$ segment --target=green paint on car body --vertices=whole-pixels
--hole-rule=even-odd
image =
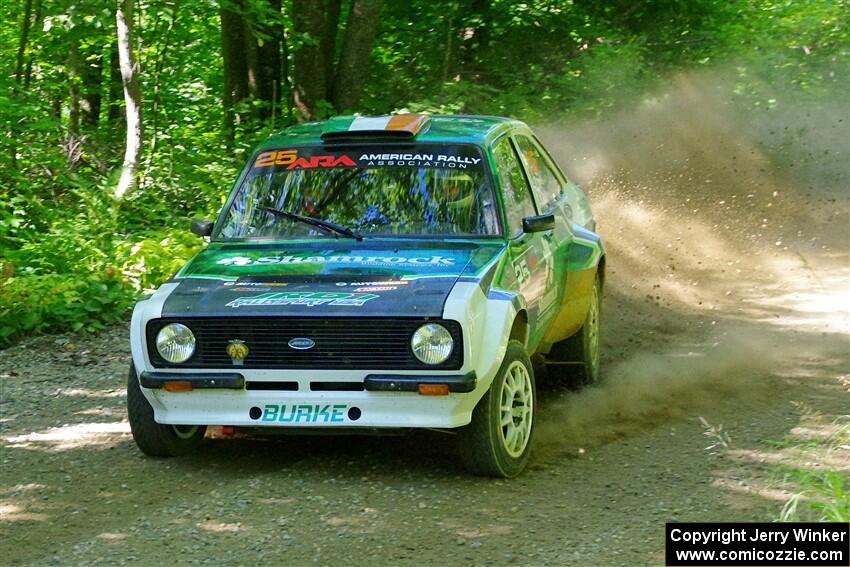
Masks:
[[[431,116],[429,126],[410,141],[372,138],[362,142],[322,141],[322,133],[345,131],[355,118],[350,116],[297,125],[268,137],[251,155],[216,225],[217,231],[239,185],[261,153],[310,146],[324,147],[329,154],[361,143],[372,147],[380,145],[403,156],[404,146],[420,148],[427,144],[474,145],[480,150],[492,186],[502,234],[478,238],[464,238],[438,234],[420,237],[367,236],[362,242],[322,235],[314,238],[215,240],[174,275],[176,280],[201,278],[240,283],[250,279],[275,278],[284,282],[307,282],[326,277],[339,281],[392,279],[398,281],[479,281],[486,291],[499,291],[507,297],[517,297],[529,323],[528,348],[534,351],[561,310],[569,308],[576,288],[573,277],[596,269],[604,252],[602,242],[591,226],[572,223],[573,211],[587,209],[586,202],[572,203],[577,187],[565,180],[561,194],[536,213],[553,212],[556,220],[554,230],[543,233],[521,234],[512,238],[504,233],[508,218],[492,145],[514,135],[534,137],[522,122],[500,117],[474,116]],[[227,305],[240,308],[270,306],[334,304],[309,294],[328,292],[327,288],[313,289],[305,283],[296,289],[254,296],[229,297]],[[379,307],[402,292],[385,290],[359,304],[365,312]],[[197,313],[201,306],[186,305],[182,309]],[[441,284],[441,293],[446,294],[452,288]],[[419,287],[416,293],[428,293]],[[582,298],[575,297],[578,306]]]

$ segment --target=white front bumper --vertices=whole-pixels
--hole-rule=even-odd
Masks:
[[[423,396],[413,392],[319,392],[224,390],[194,390],[190,392],[169,392],[162,390],[142,389],[155,411],[155,418],[158,423],[274,427],[401,427],[455,428],[469,423],[472,411],[478,398],[475,392],[464,394],[450,394],[446,396]]]

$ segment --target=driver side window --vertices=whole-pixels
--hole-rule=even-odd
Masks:
[[[504,137],[493,146],[493,153],[501,187],[507,220],[509,236],[514,236],[522,231],[522,219],[536,214],[529,186],[508,137]]]
[[[562,191],[560,182],[549,166],[546,159],[541,152],[529,138],[523,135],[516,135],[515,140],[522,160],[528,173],[535,199],[541,211],[548,211],[553,203],[560,195]]]

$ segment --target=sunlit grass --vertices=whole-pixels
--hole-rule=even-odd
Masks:
[[[786,503],[780,514],[780,521],[798,521],[812,516],[814,520],[833,522],[850,522],[850,476],[847,472],[829,471],[812,472],[795,469],[786,469],[785,478],[798,486],[800,491],[795,493]]]
[[[833,421],[832,431],[826,436],[813,435],[790,447],[799,449],[803,455],[822,464],[820,467],[802,467],[798,465],[781,464],[776,467],[776,473],[784,484],[790,485],[793,494],[785,503],[779,515],[780,521],[793,521],[808,520],[842,522],[850,522],[850,415],[844,415]],[[850,380],[846,375],[838,378],[850,399]]]

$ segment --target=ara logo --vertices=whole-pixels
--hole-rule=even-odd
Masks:
[[[306,350],[310,349],[314,347],[316,343],[312,339],[308,338],[293,338],[287,343],[290,348],[297,350]]]

